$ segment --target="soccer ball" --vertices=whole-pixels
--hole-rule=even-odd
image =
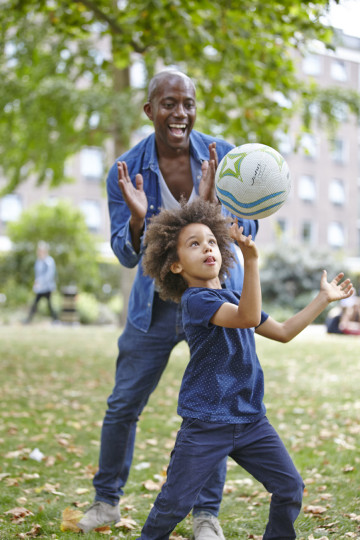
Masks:
[[[215,174],[215,186],[218,199],[229,211],[240,218],[253,219],[261,219],[269,216],[276,212],[285,202],[289,193],[291,184],[289,168],[283,157],[274,149],[261,143],[247,143],[230,150],[220,162]]]

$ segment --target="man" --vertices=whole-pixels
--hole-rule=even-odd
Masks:
[[[190,78],[176,70],[160,72],[150,81],[147,101],[143,109],[154,125],[155,132],[119,158],[110,171],[107,182],[109,208],[111,223],[111,246],[120,262],[128,268],[137,267],[137,272],[129,299],[127,323],[118,343],[119,347],[114,389],[108,400],[108,407],[102,429],[99,469],[94,478],[95,501],[78,525],[84,532],[120,519],[118,503],[129,474],[133,453],[137,420],[166,367],[171,351],[184,337],[179,311],[175,303],[161,300],[150,277],[144,276],[142,268],[143,240],[148,220],[162,208],[177,208],[181,197],[190,200],[199,195],[206,200],[215,201],[214,177],[218,162],[233,146],[224,141],[193,131],[196,115],[195,85]],[[226,459],[220,467],[214,472],[199,495],[193,510],[194,535],[196,540],[225,539],[217,518],[226,474]],[[243,275],[241,265],[236,265],[230,275],[226,277],[224,286],[241,287]],[[244,221],[244,234],[256,237],[257,221]]]

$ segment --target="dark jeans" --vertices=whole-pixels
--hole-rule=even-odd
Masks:
[[[108,400],[108,406],[102,428],[99,467],[93,482],[96,492],[95,499],[114,505],[118,503],[129,474],[133,456],[137,421],[151,394],[156,387],[167,364],[171,351],[185,337],[178,320],[178,310],[176,304],[163,301],[155,294],[152,324],[149,333],[140,332],[128,323],[118,341],[119,351],[116,368],[115,386]],[[226,474],[226,458],[217,464],[194,505],[194,513],[205,510],[217,516],[219,511]],[[178,375],[180,381],[183,374],[182,369]]]
[[[284,540],[296,538],[294,523],[300,512],[304,486],[302,479],[296,469],[285,447],[274,429],[265,417],[258,421],[250,424],[215,424],[189,418],[184,419],[172,453],[167,473],[167,479],[151,510],[141,533],[141,540],[167,540],[177,524],[184,519],[191,510],[202,487],[211,476],[213,470],[228,456],[232,458],[262,484],[272,494],[268,521],[263,540]]]
[[[35,313],[36,313],[38,304],[41,299],[44,298],[47,300],[48,306],[49,311],[53,320],[57,320],[57,315],[52,306],[51,301],[51,291],[46,292],[38,293],[37,293],[34,301],[31,307],[27,320],[27,322],[30,322]]]

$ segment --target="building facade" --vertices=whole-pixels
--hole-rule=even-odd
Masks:
[[[292,184],[291,192],[285,204],[276,214],[261,221],[258,237],[258,245],[263,246],[271,244],[279,238],[294,244],[307,244],[313,247],[329,248],[342,251],[348,257],[360,257],[360,191],[359,156],[360,132],[358,120],[343,107],[335,112],[339,122],[339,126],[333,139],[329,138],[329,133],[325,128],[315,127],[312,134],[304,134],[298,138],[299,128],[298,122],[294,119],[293,128],[287,136],[283,136],[278,148],[288,163],[290,169]],[[299,60],[298,67],[301,76],[314,79],[319,84],[325,87],[339,86],[360,91],[360,39],[348,36],[341,36],[343,45],[337,48],[335,53],[314,48],[314,52]],[[315,107],[312,113],[315,117],[315,125],[318,112]]]

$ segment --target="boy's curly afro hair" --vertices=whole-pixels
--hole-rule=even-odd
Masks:
[[[142,262],[144,273],[154,279],[161,298],[167,300],[180,301],[182,295],[187,288],[187,283],[180,274],[174,274],[170,269],[171,265],[178,260],[177,248],[179,235],[182,229],[191,223],[202,223],[209,227],[216,239],[222,256],[222,265],[219,277],[222,278],[234,261],[234,257],[230,247],[232,241],[228,231],[228,224],[229,220],[222,215],[220,204],[206,202],[199,197],[189,204],[184,198],[180,202],[180,208],[175,210],[163,210],[157,215],[151,218],[145,236],[145,251]]]

